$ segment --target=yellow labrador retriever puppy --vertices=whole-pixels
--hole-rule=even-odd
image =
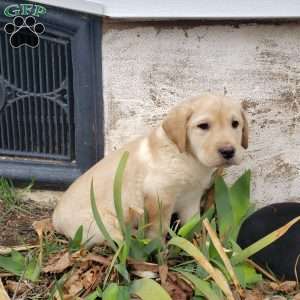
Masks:
[[[124,151],[129,151],[129,157],[124,175],[122,197],[125,220],[135,226],[138,220],[130,213],[131,209],[140,210],[147,209],[150,223],[147,236],[151,238],[157,236],[160,216],[158,198],[161,203],[162,222],[164,232],[167,232],[172,213],[177,212],[183,223],[192,216],[199,211],[200,199],[203,193],[211,185],[211,176],[217,167],[240,163],[244,150],[248,145],[248,128],[246,118],[241,106],[229,97],[208,95],[190,99],[181,103],[173,108],[158,128],[154,129],[148,136],[140,138],[126,145],[121,149],[105,157],[74,182],[65,193],[55,209],[53,217],[53,223],[56,230],[69,237],[73,237],[79,226],[84,225],[84,240],[89,239],[89,246],[103,242],[103,238],[93,219],[90,201],[90,187],[93,178],[97,207],[110,234],[117,239],[121,238],[115,211],[113,197],[113,180],[118,163]]]

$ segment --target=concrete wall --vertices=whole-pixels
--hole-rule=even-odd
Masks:
[[[250,120],[250,146],[247,157],[241,166],[228,168],[230,181],[249,167],[253,172],[252,197],[260,206],[268,203],[291,200],[296,201],[300,199],[300,154],[300,34],[300,23],[245,25],[234,26],[226,25],[207,25],[195,22],[164,22],[136,23],[104,21],[103,52],[103,75],[104,85],[106,153],[139,135],[147,132],[150,127],[158,124],[170,107],[190,96],[207,92],[225,93],[241,100],[247,107]]]

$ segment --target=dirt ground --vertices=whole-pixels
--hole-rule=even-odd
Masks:
[[[0,200],[0,246],[17,246],[27,244],[35,244],[38,242],[38,238],[35,232],[32,227],[32,222],[46,218],[50,216],[53,210],[52,205],[45,203],[38,203],[32,200],[29,199],[21,201],[23,202],[17,207],[10,208],[6,208]]]
[[[51,216],[53,209],[53,205],[43,202],[39,203],[30,199],[26,199],[21,202],[19,206],[8,209],[0,200],[0,247],[30,245],[37,245],[39,241],[38,237],[32,225],[34,221],[45,219]],[[11,298],[17,300],[49,299],[49,295],[54,283],[61,275],[73,266],[66,266],[63,272],[49,273],[43,273],[38,282],[32,283],[27,280],[20,279],[16,276],[6,275],[3,269],[0,273],[0,277]],[[243,297],[238,297],[235,299],[254,300],[300,300],[300,293],[296,282],[272,283],[268,281],[263,281],[251,290],[246,290]],[[174,300],[184,300],[191,299],[193,293],[192,289],[180,282],[174,273],[169,272],[166,283],[166,288]],[[88,265],[84,265],[83,269],[78,271],[82,272],[81,276],[94,272],[97,279],[101,279],[99,274],[105,274],[105,269],[107,266],[97,261],[91,261]],[[50,262],[53,258],[65,256],[65,250],[49,256],[48,258],[50,267],[53,267]],[[96,247],[91,253],[94,258],[97,257],[103,259]],[[142,267],[147,269],[149,266],[145,264]],[[151,266],[151,268],[156,268],[159,266]],[[99,283],[95,280],[94,284]]]

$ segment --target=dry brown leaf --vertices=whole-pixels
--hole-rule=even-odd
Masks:
[[[51,218],[47,218],[39,221],[34,221],[32,225],[34,229],[38,235],[38,236],[41,241],[44,232],[49,232],[54,231],[54,229]]]
[[[54,295],[54,300],[82,300],[82,298],[77,296],[77,297],[73,295],[65,294],[64,293],[63,298],[61,297],[60,296],[58,292],[57,291]]]
[[[66,281],[64,284],[64,291],[69,295],[73,295],[74,298],[76,295],[77,294],[84,289],[84,284],[83,280],[85,275],[85,272],[87,272],[90,266],[91,265],[87,262],[81,262],[79,266],[74,270],[73,271],[71,275]]]
[[[166,265],[160,265],[158,268],[159,273],[162,286],[164,286],[165,285],[168,273],[168,266]]]
[[[30,249],[36,248],[40,246],[38,245],[24,245],[20,246],[14,246],[10,247],[0,246],[0,255],[5,255],[10,254],[13,250],[16,251],[28,251]]]
[[[7,293],[2,283],[1,278],[0,280],[0,299],[3,300],[10,300],[10,298]]]
[[[128,263],[134,270],[141,271],[149,271],[158,273],[158,266],[157,264],[140,261],[137,261],[130,259],[129,258]]]
[[[43,268],[43,272],[48,273],[60,273],[72,265],[72,262],[70,258],[70,254],[67,252],[63,253],[65,254],[60,253],[50,259],[47,265]]]
[[[193,288],[184,280],[179,277],[176,273],[170,272],[169,271],[167,278],[166,283],[164,287],[166,289],[173,300],[181,300],[189,299],[192,297],[193,293]]]
[[[43,235],[45,232],[54,231],[54,226],[53,228],[52,220],[49,218],[47,218],[42,220],[36,221],[33,222],[32,226],[36,232],[38,236],[39,240],[40,251],[39,254],[39,260],[40,264],[42,264],[43,252]]]
[[[297,286],[297,282],[295,281],[283,281],[285,282],[278,283],[272,282],[270,283],[270,287],[275,291],[288,293],[295,290],[296,286]]]
[[[148,271],[141,271],[137,270],[137,271],[132,270],[131,273],[132,274],[138,277],[143,278],[153,279],[158,278],[158,274],[154,272]]]
[[[64,286],[69,295],[73,295],[74,296],[80,292],[83,288],[83,283],[81,282],[79,274],[76,274],[66,282]]]
[[[73,297],[83,289],[83,285],[80,279],[80,278],[82,271],[81,269],[77,269],[77,270],[73,272],[69,278],[68,278],[64,284],[64,291],[65,291],[67,295],[73,295]]]
[[[189,297],[186,292],[185,292],[173,282],[171,280],[167,280],[165,285],[164,287],[173,300],[185,300],[189,299]]]
[[[11,273],[2,273],[1,271],[0,275],[0,279],[3,278],[14,277],[15,275]]]
[[[11,280],[6,280],[5,286],[7,290],[13,294],[16,292],[16,294],[17,296],[25,292],[28,288],[28,286],[23,282],[18,282]]]
[[[93,266],[93,267],[80,276],[84,287],[86,290],[91,288],[96,285],[99,285],[102,281],[104,273],[103,271],[102,273],[102,268],[98,266]]]
[[[90,253],[85,256],[86,257],[81,257],[80,260],[83,261],[92,261],[100,263],[102,265],[109,266],[111,263],[111,259],[110,257],[106,257],[98,255],[91,253]]]
[[[81,257],[85,257],[88,253],[89,252],[85,249],[83,248],[73,253],[72,254],[71,256],[73,260],[77,260],[83,258]]]
[[[263,295],[260,291],[256,290],[246,290],[245,293],[245,300],[262,300],[264,299]]]
[[[205,218],[203,222],[203,224],[205,227],[209,235],[214,246],[221,258],[233,282],[237,291],[242,296],[243,292],[240,286],[240,284],[234,270],[230,261],[224,250],[220,240],[219,239],[216,233],[211,226],[207,218]]]

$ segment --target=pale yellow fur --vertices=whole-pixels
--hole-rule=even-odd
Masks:
[[[113,179],[119,161],[124,151],[129,151],[129,157],[124,176],[122,202],[126,221],[135,226],[138,220],[130,215],[130,208],[139,210],[147,208],[151,224],[147,233],[150,238],[157,235],[159,220],[157,200],[162,201],[163,229],[165,233],[169,225],[171,214],[176,211],[184,222],[199,211],[200,198],[211,183],[211,177],[215,169],[226,164],[237,164],[241,161],[244,150],[247,146],[247,124],[245,116],[239,104],[227,97],[208,95],[187,100],[173,108],[160,126],[153,130],[148,136],[140,138],[126,145],[121,149],[108,155],[77,179],[64,194],[53,213],[53,223],[56,230],[69,237],[73,237],[79,226],[84,225],[84,239],[90,239],[89,245],[103,243],[103,238],[93,219],[90,203],[90,186],[93,178],[97,207],[110,234],[115,238],[121,238],[113,202]],[[218,151],[219,147],[231,145],[236,149],[235,157],[229,162],[224,160]],[[209,122],[211,127],[208,131],[197,128],[199,122]],[[240,124],[239,128],[232,128],[232,118],[237,119]]]

